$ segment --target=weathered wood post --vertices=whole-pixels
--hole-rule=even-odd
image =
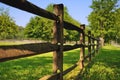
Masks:
[[[92,51],[94,51],[93,54],[93,58],[95,55],[95,45],[94,41],[95,43],[94,36],[95,35],[92,35],[93,39],[92,40]]]
[[[84,45],[80,48],[80,69],[83,69],[84,65],[83,61],[85,56],[85,31],[84,33],[85,28],[85,24],[81,24],[83,25],[80,25],[80,27],[83,31],[83,33],[80,33],[80,44]]]
[[[91,61],[91,31],[88,31],[88,49],[89,61]]]
[[[59,69],[60,75],[61,76],[55,79],[56,80],[63,80],[63,7],[64,9],[63,4],[56,4],[52,7],[54,7],[54,13],[57,14],[55,15],[59,17],[59,21],[55,20],[57,21],[54,21],[54,23],[53,36],[54,36],[53,43],[59,45],[59,50],[53,52],[53,73],[56,74]]]

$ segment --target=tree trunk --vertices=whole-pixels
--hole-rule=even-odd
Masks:
[[[105,38],[101,37],[100,38],[101,47],[105,46],[104,45],[104,39]]]

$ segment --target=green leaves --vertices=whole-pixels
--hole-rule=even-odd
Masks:
[[[115,27],[116,22],[119,22],[117,21],[116,20],[116,13],[115,15],[117,7],[116,6],[118,0],[93,0],[93,2],[91,6],[90,6],[93,10],[90,15],[89,14],[88,20],[90,23],[90,25],[93,31],[93,34],[94,32],[96,36],[100,36],[106,38],[104,39],[108,41],[107,42],[112,39],[114,39],[116,31],[115,32],[116,25]]]
[[[37,38],[45,40],[50,40],[51,39],[51,35],[49,34],[51,34],[51,30],[52,24],[51,25],[52,22],[50,20],[36,16],[36,17],[30,19],[30,21],[27,25],[24,32],[25,32],[25,36],[29,38]]]
[[[4,9],[0,9],[0,39],[7,39],[16,38],[18,31],[18,27],[15,23],[15,22],[9,15],[8,11],[4,11]]]
[[[26,37],[29,38],[38,38],[42,40],[47,40],[48,41],[52,39],[52,32],[53,34],[52,30],[53,26],[53,21],[49,20],[48,19],[36,16],[32,18],[31,18],[29,23],[27,25],[24,32]],[[75,31],[72,31],[64,30],[64,37],[65,41],[76,41],[79,39],[78,35],[79,37],[79,33]],[[72,18],[68,13],[68,11],[66,7],[64,7],[64,20],[72,23],[75,25],[80,26],[80,23]],[[53,6],[51,3],[46,9],[51,12],[53,12]]]

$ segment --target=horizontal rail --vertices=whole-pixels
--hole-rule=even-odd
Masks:
[[[84,45],[85,47],[92,46],[97,46],[97,44],[92,44],[88,45]]]
[[[60,76],[60,73],[56,73],[58,74],[48,75],[43,77],[38,80],[58,80]],[[77,63],[75,64],[69,68],[64,71],[63,70],[63,75],[65,75],[71,71],[75,68],[77,67]]]
[[[57,74],[48,75],[41,78],[38,80],[59,80],[60,78],[60,73],[55,73]]]
[[[9,5],[22,10],[35,14],[49,19],[55,20],[59,20],[59,17],[58,17],[54,14],[50,12],[38,7],[35,5],[31,3],[26,0],[0,0],[0,2],[4,3],[5,4]]]
[[[90,45],[85,45],[85,47],[88,47]]]
[[[99,40],[99,39],[92,36],[89,36],[89,34],[85,34],[85,36],[90,37],[90,38],[95,40]]]
[[[91,46],[97,46],[97,44],[91,44]]]
[[[75,64],[69,68],[64,71],[63,70],[63,75],[65,75],[71,71],[79,65],[77,63]]]
[[[92,55],[94,54],[95,50],[92,50],[91,54],[88,54],[88,55],[84,57],[83,61],[84,61]]]
[[[68,30],[75,30],[79,32],[83,33],[83,30],[76,26],[71,23],[64,21],[64,28]]]
[[[94,55],[95,51],[96,50],[92,50],[91,55]]]
[[[20,58],[24,57],[33,56],[31,55],[36,55],[48,52],[58,50],[58,46],[54,44],[48,43],[31,43],[33,44],[28,44],[18,45],[14,45],[4,46],[0,46],[0,62],[2,62],[6,61]]]
[[[91,54],[88,54],[88,55],[84,57],[83,61],[84,61],[88,58],[89,58]]]
[[[56,23],[56,27],[61,27],[61,30],[59,30],[56,28],[57,30],[56,31],[61,31],[60,33],[59,32],[55,32],[61,35],[57,35],[57,37],[60,37],[60,39],[56,41],[61,43],[62,45],[64,44],[62,43],[62,38],[63,38],[63,36],[61,36],[62,28],[61,26],[64,25],[64,28],[68,30],[75,30],[78,31],[79,33],[82,33],[82,34],[80,38],[81,38],[80,43],[83,43],[83,44],[76,44],[76,45],[65,45],[62,48],[61,46],[55,44],[51,44],[51,43],[32,43],[32,44],[22,44],[22,45],[9,45],[9,46],[0,46],[0,62],[4,62],[4,61],[13,60],[13,59],[18,59],[18,58],[28,57],[28,56],[38,55],[38,54],[46,53],[51,51],[55,51],[62,54],[63,53],[63,51],[69,51],[69,50],[76,49],[76,48],[81,48],[82,51],[81,51],[81,53],[79,54],[84,55],[84,52],[86,52],[84,51],[85,50],[85,47],[88,47],[89,53],[87,56],[84,57],[84,56],[80,56],[80,58],[81,60],[80,60],[80,65],[82,65],[82,66],[85,65],[83,63],[87,58],[90,58],[91,59],[91,55],[94,55],[94,52],[97,52],[98,53],[98,49],[99,49],[99,42],[98,42],[99,40],[98,38],[95,38],[91,35],[91,31],[90,34],[86,34],[84,33],[84,30],[86,28],[82,29],[82,27],[81,28],[77,26],[72,24],[73,24],[65,21],[63,21],[63,19],[61,19],[61,23],[62,23],[62,25],[58,22],[58,23]],[[15,7],[16,8],[38,15],[38,16],[42,16],[42,17],[48,18],[48,19],[52,19],[52,20],[60,21],[59,17],[58,18],[59,14],[58,14],[58,16],[55,15],[55,14],[45,10],[41,8],[40,8],[37,6],[29,2],[27,0],[0,0],[0,2],[4,3],[5,4]],[[38,80],[59,80],[59,79],[62,79],[63,77],[62,75],[65,75],[71,71],[79,65],[76,63],[76,64],[74,64],[74,65],[62,72],[62,68],[63,68],[62,65],[63,65],[63,63],[58,65],[56,63],[58,63],[58,60],[61,63],[62,62],[62,57],[63,55],[57,56],[55,57],[56,60],[53,61],[57,62],[55,63],[56,66],[58,67],[58,69],[61,69],[60,71],[60,73],[56,73],[57,74],[49,75],[49,76],[46,76]],[[88,40],[88,45],[85,45],[85,41],[84,40],[85,40],[85,36],[87,36],[89,38]],[[94,40],[97,40],[97,44],[94,44]],[[93,51],[91,51],[91,46],[93,46],[93,48],[94,50]],[[96,47],[97,48],[96,51],[95,51],[94,46],[98,46]],[[91,43],[91,39],[95,39],[93,40],[93,43]],[[64,6],[61,4],[59,6],[61,6],[61,8],[63,8],[62,6]],[[59,13],[60,10],[59,9],[57,11]],[[59,26],[59,23],[61,26]],[[62,35],[64,34],[62,33]],[[61,41],[58,41],[61,40]],[[59,58],[59,59],[56,59]],[[82,39],[82,38],[84,38]],[[90,38],[92,38],[90,39]],[[60,7],[59,7],[60,8]],[[57,13],[56,13],[57,14]],[[63,14],[62,14],[63,15]],[[61,16],[60,16],[61,17]],[[63,22],[62,21],[63,21]],[[85,34],[85,35],[84,34]],[[56,36],[55,36],[56,37]],[[57,38],[56,38],[57,39]],[[90,39],[90,40],[89,39]],[[82,48],[81,47],[82,47]],[[83,68],[83,67],[82,68]]]
[[[75,44],[77,45],[64,45],[63,47],[63,51],[67,51],[71,50],[82,47],[84,45],[80,44]]]

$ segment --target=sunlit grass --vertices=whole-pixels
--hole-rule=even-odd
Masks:
[[[0,42],[0,46],[3,45],[13,45],[17,43],[14,42],[9,42],[11,43],[7,42]]]
[[[44,54],[43,54],[30,57],[18,59],[5,62],[1,63],[0,64],[0,80],[37,80],[46,75],[49,75],[53,73],[52,70],[53,61],[52,60],[53,56],[52,52]],[[85,73],[81,75],[83,80],[119,80],[120,78],[120,63],[119,65],[120,59],[120,48],[117,48],[113,46],[105,46],[95,58],[94,57],[92,61],[85,69]],[[65,70],[75,64],[79,59],[80,53],[80,49],[75,49],[70,51],[64,52],[64,70]],[[74,80],[75,78],[78,74],[80,70],[79,67],[79,66],[69,73],[65,76],[64,75],[64,80]],[[3,43],[3,45],[12,45],[17,43]],[[86,52],[87,54],[87,50],[86,48]],[[1,46],[1,42],[0,44]]]
[[[52,73],[51,68],[52,70],[52,56],[50,54],[52,53],[47,53],[45,56],[45,54],[42,56],[43,55],[39,55],[31,57],[19,59],[15,60],[2,63],[0,63],[0,79],[3,80],[17,80],[15,79],[20,80],[37,80],[41,77],[47,74],[51,74]]]
[[[81,76],[82,80],[120,80],[120,48],[119,48],[112,46],[104,46],[99,55],[97,55],[87,67],[86,67],[84,72]]]
[[[27,42],[21,42],[23,41],[19,42],[21,41],[9,41],[11,42],[7,41],[0,41],[0,46],[5,45],[14,45],[25,44]]]
[[[20,80],[37,80],[46,75],[50,75],[54,72],[52,72],[52,67],[53,63],[52,58],[53,55],[51,51],[50,53],[47,53],[35,56],[24,58],[14,60],[1,63],[0,64],[0,80],[17,80],[15,79]],[[64,70],[68,68],[74,64],[79,60],[79,52],[80,50],[78,49],[74,49],[76,50],[69,51],[64,53]]]

